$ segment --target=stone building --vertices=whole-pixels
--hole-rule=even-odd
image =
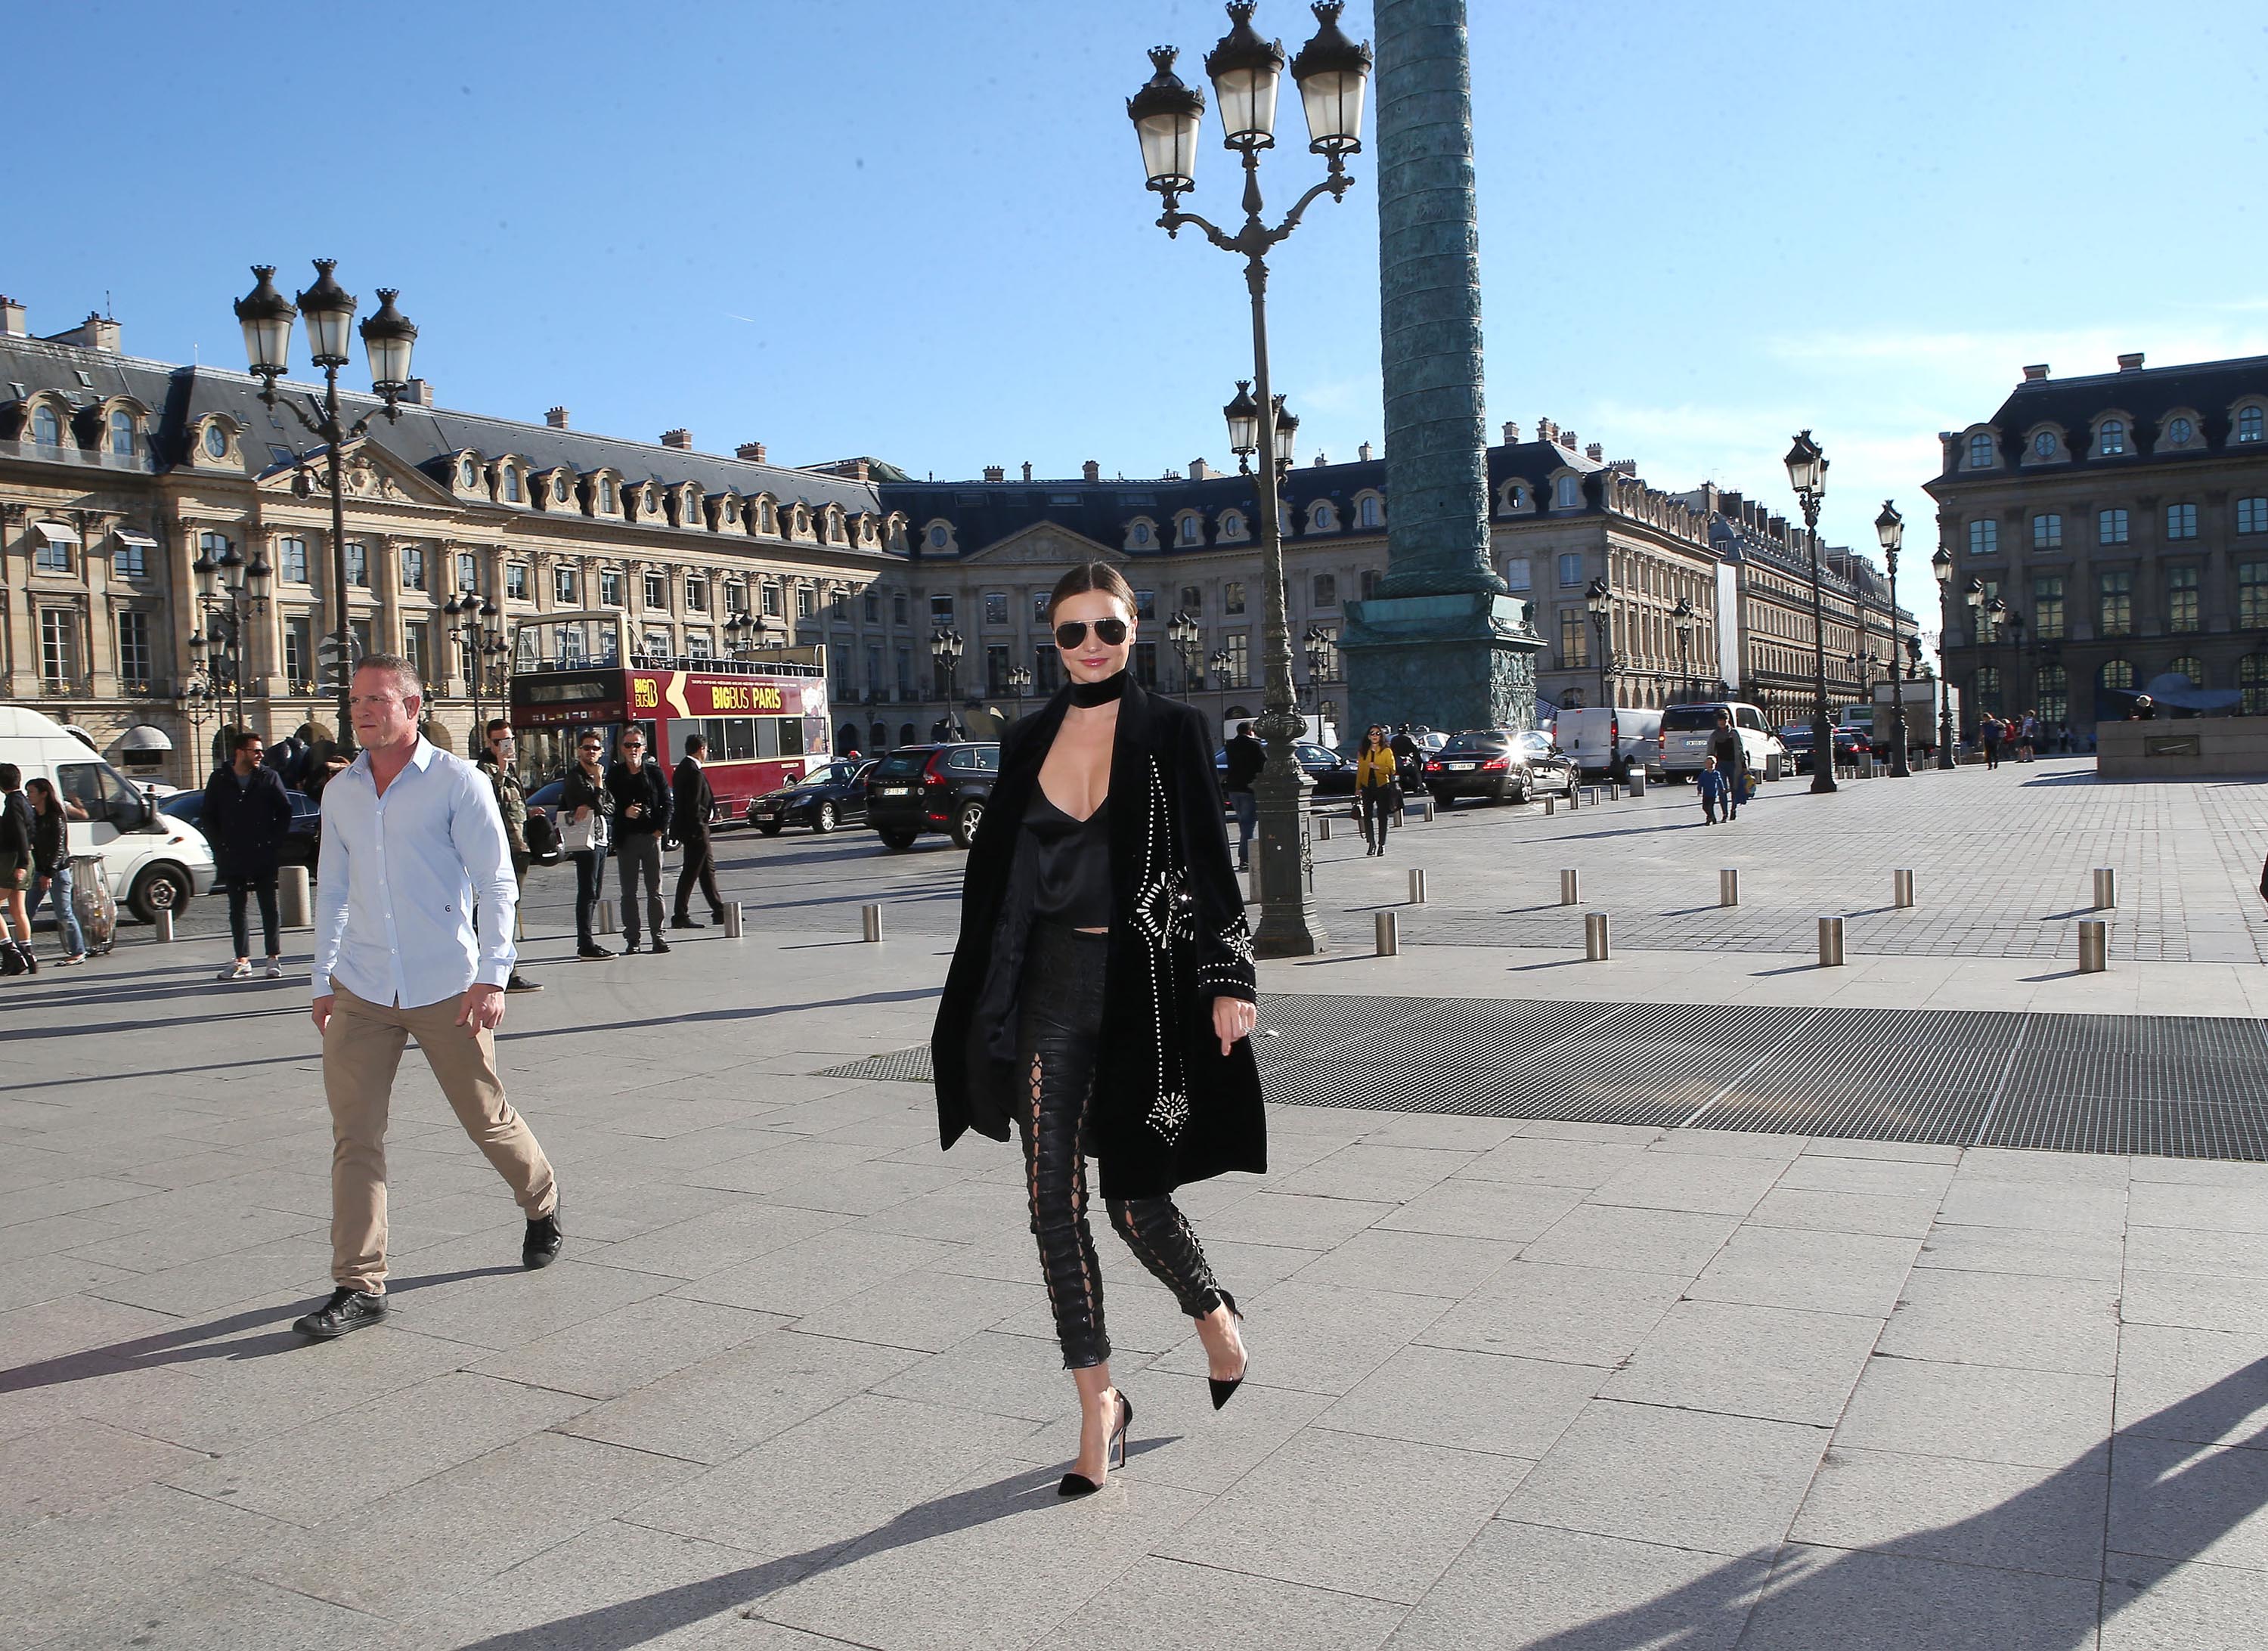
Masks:
[[[2082,733],[2127,713],[2134,693],[2161,674],[2180,674],[2197,689],[2235,695],[2243,712],[2268,711],[2268,357],[2257,357],[2150,370],[2140,353],[2119,356],[2116,372],[2053,380],[2047,365],[2033,365],[1990,419],[1941,434],[1942,470],[1926,488],[1938,505],[1939,542],[1954,560],[1943,651],[1947,676],[1964,690],[1965,733],[1983,711],[2037,713]],[[1973,580],[1982,588],[1983,609],[1964,600]]]

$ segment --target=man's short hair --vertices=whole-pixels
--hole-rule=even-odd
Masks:
[[[233,735],[230,749],[232,755],[243,750],[248,744],[265,744],[263,736],[249,729],[240,729]]]
[[[685,741],[684,752],[687,756],[697,756],[706,750],[706,742],[704,737],[697,733],[688,736]]]
[[[1253,732],[1253,725],[1249,720],[1239,722],[1236,731],[1239,737],[1250,736]]]
[[[14,791],[20,788],[22,779],[20,768],[13,763],[0,763],[0,792]]]
[[[492,737],[499,733],[510,733],[511,726],[507,719],[497,718],[490,719],[486,725],[485,732],[488,736]]]
[[[355,674],[375,672],[387,674],[394,677],[404,698],[416,697],[423,700],[423,680],[416,667],[404,656],[385,653],[371,653],[364,656],[355,667]]]

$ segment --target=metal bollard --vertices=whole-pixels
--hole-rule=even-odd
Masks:
[[[2117,907],[2115,868],[2097,867],[2093,872],[2093,903],[2095,910],[2110,910]]]
[[[1643,769],[1632,770],[1629,785],[1629,795],[1634,799],[1642,798],[1646,795],[1647,782]]]
[[[1579,871],[1572,869],[1563,869],[1560,873],[1560,903],[1564,906],[1570,906],[1580,903],[1580,882]]]
[[[1913,872],[1909,869],[1899,869],[1893,872],[1893,904],[1895,909],[1907,909],[1914,906]]]
[[[155,942],[159,943],[171,943],[175,940],[174,925],[174,912],[169,908],[158,908],[154,914]]]
[[[740,903],[727,903],[723,909],[722,937],[731,940],[739,940],[744,937],[744,910]]]
[[[882,909],[880,903],[870,903],[861,905],[863,940],[872,943],[881,941],[883,938]]]
[[[1331,821],[1329,815],[1318,814],[1315,817],[1316,833],[1316,840],[1320,842],[1328,842],[1331,840]]]
[[[1840,967],[1844,965],[1844,919],[1840,917],[1822,916],[1817,920],[1819,966],[1822,968]]]
[[[1600,800],[1598,786],[1594,785],[1583,787],[1585,806],[1594,807],[1599,806]]]
[[[1420,905],[1426,903],[1426,873],[1424,869],[1413,867],[1409,870],[1409,904]]]
[[[1587,913],[1584,919],[1587,962],[1607,962],[1610,956],[1608,914],[1602,912]]]
[[[306,866],[288,866],[280,868],[278,886],[280,927],[290,930],[312,929],[312,892],[309,871]]]
[[[1580,795],[1581,788],[1579,785],[1571,783],[1566,794],[1566,800],[1572,811],[1580,807]]]
[[[615,902],[601,896],[595,903],[595,915],[596,932],[608,935],[617,932]]]
[[[1552,815],[1556,811],[1556,798],[1547,797],[1544,800],[1544,812],[1547,816]]]
[[[1619,782],[1610,780],[1607,785],[1609,800],[1620,800],[1624,789]]]
[[[1734,868],[1725,868],[1719,870],[1719,906],[1733,907],[1740,904],[1739,882],[1739,871]]]
[[[2083,973],[2095,973],[2107,971],[2107,922],[2098,919],[2085,919],[2079,923],[2079,954],[2078,971]]]
[[[1381,956],[1398,956],[1398,914],[1391,910],[1378,910],[1374,915],[1375,954]]]
[[[1429,794],[1420,800],[1421,816],[1425,823],[1432,824],[1435,819],[1435,803]]]

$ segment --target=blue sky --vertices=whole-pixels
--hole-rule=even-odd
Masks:
[[[243,365],[230,307],[258,259],[305,285],[311,255],[335,256],[351,291],[397,284],[443,403],[537,420],[556,402],[582,427],[644,438],[685,424],[705,451],[760,439],[789,464],[867,453],[946,477],[1032,461],[1038,475],[1155,475],[1201,454],[1226,462],[1219,407],[1249,368],[1246,307],[1234,260],[1156,230],[1123,107],[1153,43],[1179,43],[1189,77],[1225,25],[1219,7],[1184,0],[587,4],[401,4],[361,12],[77,1],[13,17],[11,54],[55,94],[78,87],[0,182],[0,288],[30,305],[34,331],[59,331],[109,297],[133,353]],[[1926,556],[1935,431],[1985,416],[2032,360],[2071,375],[2141,349],[2154,364],[2268,350],[2268,231],[2262,203],[2268,18],[2256,4],[1563,4],[1474,0],[1472,34],[1491,423],[1550,416],[1675,490],[1710,479],[1786,505],[1779,456],[1798,425],[1815,428],[1832,462],[1825,527],[1837,541],[1867,544],[1882,497],[1897,496]],[[1302,460],[1380,438],[1373,181],[1366,156],[1344,204],[1320,203],[1274,261],[1276,381],[1303,416]],[[1279,206],[1318,174],[1287,85],[1288,144],[1264,173]],[[1233,210],[1233,171],[1210,124],[1193,210]],[[1295,50],[1312,28],[1305,6],[1264,0],[1259,22]],[[1368,38],[1367,0],[1354,0],[1349,32]]]

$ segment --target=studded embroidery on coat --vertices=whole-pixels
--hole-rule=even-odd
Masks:
[[[1150,1108],[1147,1117],[1148,1124],[1170,1145],[1174,1144],[1190,1113],[1190,1104],[1187,1095],[1178,1090],[1160,1095]]]

